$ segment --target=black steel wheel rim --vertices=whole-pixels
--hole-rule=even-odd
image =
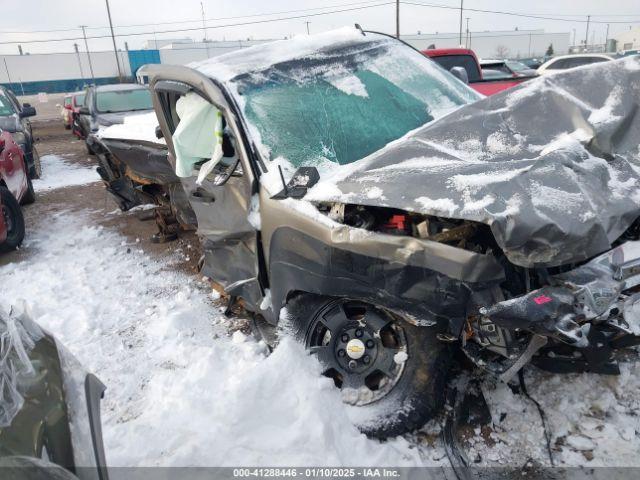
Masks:
[[[322,365],[324,375],[329,376],[342,391],[343,400],[347,403],[360,406],[376,402],[389,393],[400,379],[404,370],[404,360],[401,353],[407,351],[406,338],[403,328],[393,316],[385,311],[361,302],[349,301],[340,301],[321,310],[311,322],[306,338],[306,346],[318,359]]]

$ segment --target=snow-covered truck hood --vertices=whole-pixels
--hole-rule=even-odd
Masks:
[[[321,176],[321,182],[309,191],[305,199],[397,208],[431,215],[475,221],[489,225],[498,244],[513,263],[526,267],[563,265],[588,259],[608,249],[640,215],[640,57],[632,57],[533,80],[521,86],[461,108],[448,116],[418,129],[364,159]]]

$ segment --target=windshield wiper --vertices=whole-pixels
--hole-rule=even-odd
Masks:
[[[278,165],[280,175],[283,186],[283,190],[270,198],[275,199],[282,199],[289,198],[302,199],[306,194],[308,189],[314,186],[320,179],[319,173],[316,167],[299,167],[293,175],[288,183],[285,182],[281,166]]]

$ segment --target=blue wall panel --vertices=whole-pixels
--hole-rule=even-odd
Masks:
[[[161,62],[159,51],[156,49],[151,49],[149,50],[129,50],[128,55],[130,66],[132,76],[135,77],[137,71],[142,65],[149,64],[160,64]]]
[[[40,81],[28,82],[22,82],[2,83],[2,85],[12,90],[17,95],[30,95],[42,92],[51,93],[71,92],[84,89],[86,85],[92,83],[90,79],[65,79],[61,80]],[[95,78],[95,85],[102,85],[119,83],[117,77]]]

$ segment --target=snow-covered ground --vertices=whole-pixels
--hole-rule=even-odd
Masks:
[[[73,185],[80,185],[101,181],[95,167],[82,167],[65,161],[63,157],[56,155],[43,155],[41,158],[42,172],[41,178],[32,180],[36,192],[46,191]]]
[[[318,365],[293,341],[285,338],[270,356],[264,344],[237,332],[230,336],[235,320],[222,316],[223,307],[206,282],[175,269],[176,258],[156,259],[145,253],[137,242],[130,242],[119,233],[96,224],[96,211],[66,210],[36,221],[26,247],[31,251],[25,260],[0,267],[0,304],[6,307],[22,298],[29,303],[36,321],[56,335],[79,360],[101,378],[108,388],[103,405],[103,429],[109,465],[215,466],[272,465],[448,465],[441,443],[436,438],[434,446],[419,440],[423,435],[412,435],[383,443],[365,438],[349,421],[348,413],[331,381],[320,376]],[[541,403],[548,417],[557,465],[588,465],[640,466],[640,362],[623,363],[621,377],[589,375],[550,375],[530,370],[527,375],[528,392]],[[522,465],[530,459],[547,465],[547,453],[538,411],[529,400],[487,380],[483,384],[494,422],[489,443],[477,431],[468,455],[480,465]],[[84,169],[46,157],[44,181],[52,185],[87,183],[92,178]],[[438,433],[437,421],[422,433]],[[51,171],[63,165],[70,171],[65,173]]]

